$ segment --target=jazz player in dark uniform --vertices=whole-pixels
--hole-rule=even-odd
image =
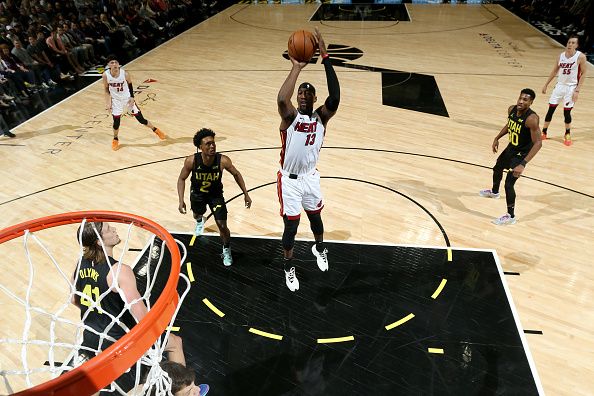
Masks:
[[[112,317],[117,317],[125,310],[120,320],[129,330],[147,314],[148,310],[136,286],[136,279],[132,268],[124,264],[120,264],[112,257],[114,247],[121,242],[115,228],[108,223],[86,223],[83,229],[77,232],[83,247],[83,257],[73,276],[76,291],[71,302],[80,308],[82,321],[85,325],[82,346],[76,365],[81,364],[95,356],[95,351],[106,349],[127,332],[123,326],[115,323]],[[169,360],[185,365],[185,360],[181,338],[171,333],[165,348]],[[118,378],[116,382],[126,393],[135,386],[135,365],[131,370]],[[125,303],[135,301],[131,306],[129,312],[125,307]],[[123,294],[118,293],[117,285]]]
[[[179,175],[177,185],[179,204],[178,210],[181,214],[186,214],[186,205],[184,201],[185,187],[185,181],[191,173],[191,186],[190,195],[191,209],[197,222],[195,233],[198,236],[202,234],[204,226],[204,214],[208,204],[218,227],[223,244],[222,258],[225,266],[232,266],[232,258],[230,246],[230,232],[227,226],[227,210],[224,197],[222,180],[223,170],[226,170],[232,174],[236,182],[243,192],[244,196],[245,207],[250,209],[252,201],[245,186],[245,183],[241,174],[234,166],[229,157],[216,152],[215,132],[206,128],[202,128],[194,135],[193,142],[199,151],[187,157]]]
[[[494,224],[501,225],[516,224],[515,211],[515,195],[514,185],[531,159],[535,156],[542,146],[538,115],[529,108],[535,98],[535,92],[531,89],[525,88],[521,92],[516,104],[508,109],[508,121],[492,142],[492,149],[495,154],[498,150],[498,140],[507,133],[509,140],[509,144],[499,156],[493,169],[493,184],[491,189],[481,190],[479,193],[481,197],[496,198],[500,197],[499,189],[504,169],[509,170],[506,177],[505,186],[507,213],[493,221]]]
[[[314,104],[317,100],[315,87],[306,82],[299,85],[297,93],[298,110],[291,101],[298,76],[307,63],[301,63],[291,57],[292,69],[278,92],[277,101],[278,111],[281,118],[280,133],[282,146],[281,150],[280,169],[277,175],[277,187],[280,205],[280,214],[283,218],[284,228],[282,240],[286,286],[292,291],[299,290],[299,283],[292,260],[295,237],[297,232],[302,208],[306,211],[316,243],[312,247],[312,252],[321,271],[328,271],[329,266],[326,248],[323,243],[324,228],[320,213],[324,206],[320,185],[320,175],[316,168],[329,120],[336,114],[340,100],[340,86],[321,34],[315,27],[315,35],[325,71],[328,89],[328,96],[323,104],[314,110]]]

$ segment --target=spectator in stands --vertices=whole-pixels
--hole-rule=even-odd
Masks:
[[[51,34],[46,40],[47,45],[55,54],[60,56],[67,60],[70,65],[75,73],[81,74],[85,73],[83,67],[77,62],[76,58],[72,52],[68,51],[61,39],[59,33],[60,28],[53,29]]]
[[[11,52],[26,68],[34,72],[37,81],[42,81],[42,85],[45,89],[49,86],[53,86],[57,85],[51,78],[49,70],[46,66],[40,63],[33,59],[26,49],[24,49],[20,40],[16,39],[13,42],[14,46]]]

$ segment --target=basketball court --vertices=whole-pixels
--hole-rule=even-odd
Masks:
[[[128,116],[122,119],[119,152],[111,151],[111,116],[104,109],[103,84],[95,83],[16,128],[17,139],[0,140],[3,187],[0,197],[0,228],[43,216],[81,210],[114,210],[149,217],[173,234],[188,251],[180,271],[191,279],[191,287],[173,326],[183,338],[187,362],[215,394],[337,395],[342,394],[512,394],[588,395],[594,384],[594,342],[590,325],[594,322],[591,259],[594,255],[593,110],[594,93],[590,73],[572,115],[573,147],[563,146],[563,115],[555,113],[548,139],[516,185],[516,225],[495,227],[490,221],[506,212],[505,201],[481,198],[477,191],[490,187],[495,156],[490,145],[505,123],[507,107],[514,104],[522,88],[530,87],[538,94],[532,107],[544,120],[548,97],[540,91],[562,47],[498,5],[400,5],[393,7],[305,4],[236,4],[123,67],[132,75],[137,101],[145,117],[169,136],[164,142]],[[317,27],[323,34],[341,86],[341,105],[329,123],[319,165],[325,202],[322,214],[329,251],[330,272],[320,273],[311,252],[311,232],[305,217],[300,226],[296,254],[301,289],[293,294],[286,288],[280,259],[282,226],[275,185],[280,149],[276,96],[291,67],[286,57],[287,40],[292,31]],[[207,236],[192,239],[193,218],[178,212],[176,182],[185,157],[195,151],[191,138],[202,126],[215,130],[218,150],[229,156],[244,178],[254,204],[247,210],[230,174],[223,176],[235,264],[224,269],[214,220],[206,221]],[[36,277],[32,299],[51,312],[68,298],[67,285],[41,250],[33,249]],[[21,240],[0,244],[4,264],[2,284],[25,296],[28,267]],[[74,268],[78,255],[75,225],[54,228],[44,239],[67,273]],[[22,337],[25,315],[6,293],[0,293],[4,316],[0,338]],[[327,95],[323,65],[315,56],[298,78],[316,85],[319,105]],[[148,253],[145,236],[134,234],[123,257],[127,264]],[[3,346],[0,371],[21,367],[21,349]],[[48,318],[32,315],[30,332],[40,338],[47,332]],[[26,387],[18,377],[4,375],[0,395]],[[29,353],[29,364],[40,367],[48,358],[38,351]],[[79,311],[72,305],[62,314],[76,321]],[[69,340],[69,329],[61,329],[57,339]],[[117,225],[120,235],[127,233],[125,225]]]

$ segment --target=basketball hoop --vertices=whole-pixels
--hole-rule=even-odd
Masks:
[[[108,211],[81,211],[49,216],[15,225],[0,231],[0,244],[40,231],[60,226],[83,222],[112,222],[128,224],[150,232],[164,242],[171,256],[170,273],[159,297],[143,319],[139,322],[127,333],[110,346],[85,363],[50,380],[15,394],[18,395],[81,395],[92,394],[102,389],[111,383],[143,357],[170,324],[177,313],[179,300],[177,286],[180,275],[181,256],[177,243],[169,232],[155,222],[143,217],[132,214]],[[3,291],[10,295],[7,288],[0,282]],[[56,263],[49,251],[43,248],[49,257]],[[28,340],[23,340],[22,344],[26,344]],[[150,245],[153,246],[154,236]]]

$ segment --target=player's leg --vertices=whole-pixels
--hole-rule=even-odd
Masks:
[[[224,266],[229,266],[233,263],[230,245],[230,231],[227,225],[227,217],[228,213],[224,198],[221,196],[212,199],[209,204],[219,231],[220,236],[223,243],[222,256]]]
[[[323,198],[320,186],[320,173],[316,171],[313,175],[309,175],[303,178],[305,189],[302,201],[303,206],[308,216],[310,223],[310,227],[314,235],[315,243],[312,247],[312,252],[316,258],[317,266],[323,271],[328,271],[328,265],[327,250],[323,243],[323,239],[324,229],[321,214],[323,207]]]
[[[493,168],[493,173],[492,177],[493,181],[492,187],[491,189],[481,190],[479,193],[480,196],[490,198],[499,198],[500,196],[499,190],[501,181],[503,177],[503,170],[509,168],[509,162],[512,154],[508,147],[501,153],[497,159],[496,163]]]
[[[515,205],[516,195],[514,186],[518,178],[513,175],[513,170],[525,157],[525,155],[517,155],[517,153],[511,153],[507,162],[506,167],[508,170],[504,185],[506,199],[507,213],[493,221],[493,224],[502,225],[516,224],[515,211]]]
[[[571,121],[572,123],[571,111],[574,107],[573,96],[574,91],[576,87],[575,86],[567,87],[567,89],[564,98],[564,121],[565,125],[564,144],[569,147],[572,143],[571,136],[570,131],[571,133]]]
[[[194,218],[196,221],[196,225],[194,235],[198,236],[202,235],[204,227],[204,219],[203,215],[206,211],[206,202],[203,197],[197,194],[190,193],[190,200],[191,208]]]
[[[113,131],[112,150],[117,151],[119,148],[119,129],[121,120],[121,116],[123,112],[124,107],[124,103],[120,100],[116,100],[112,98],[112,103]]]
[[[283,217],[284,227],[282,238],[283,256],[283,263],[287,287],[292,291],[299,290],[299,283],[293,263],[293,251],[295,239],[300,220],[302,191],[300,181],[296,179],[291,179],[287,176],[285,176],[278,172],[277,179],[277,189],[280,205],[280,215]]]
[[[136,118],[139,123],[149,128],[162,140],[166,138],[165,134],[158,128],[153,125],[149,120],[145,119],[141,112],[135,103],[132,108],[132,113]]]
[[[550,124],[554,113],[558,105],[563,98],[565,93],[562,85],[556,85],[549,99],[549,107],[545,117],[545,120],[543,126],[541,140],[547,140],[547,134],[548,128]]]

